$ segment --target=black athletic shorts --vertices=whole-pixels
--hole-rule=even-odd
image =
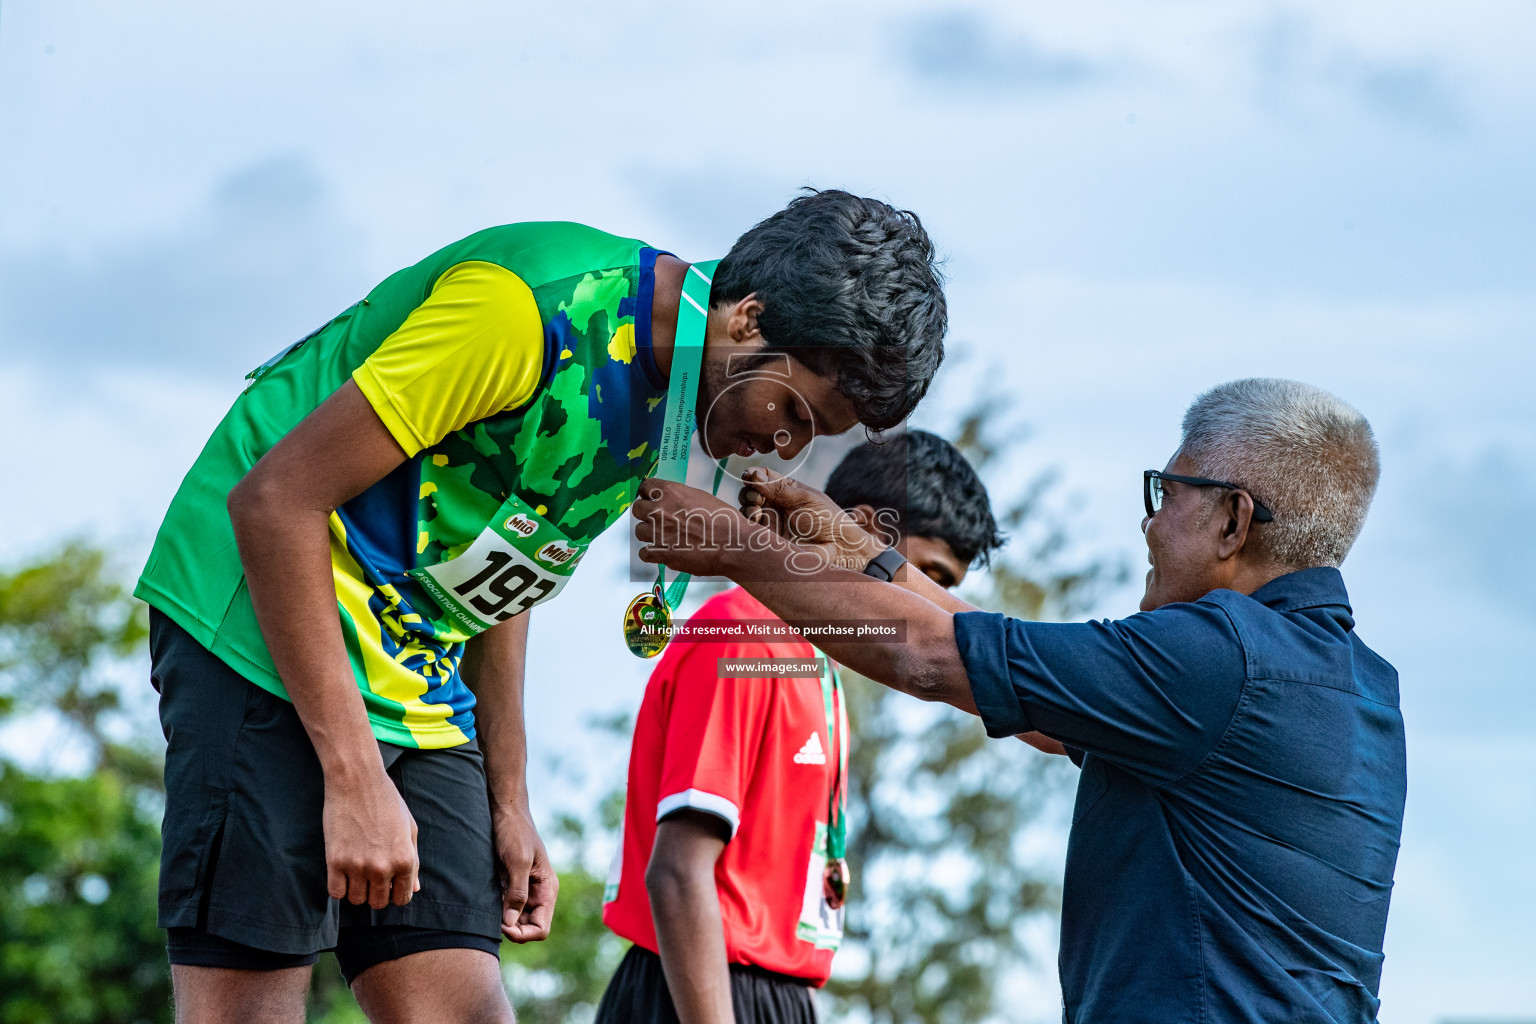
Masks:
[[[665,980],[660,956],[636,944],[631,947],[608,985],[597,1012],[594,1024],[681,1024]],[[746,965],[729,964],[734,1019],[739,1024],[817,1024],[809,983],[804,980]]]
[[[161,612],[150,611],[152,680],[160,695],[160,718],[168,744],[165,769],[166,797],[159,893],[159,926],[168,930],[171,963],[264,970],[312,964],[318,951],[335,949],[349,980],[373,964],[432,948],[476,948],[496,956],[500,944],[501,898],[482,757],[475,743],[443,750],[417,750],[379,743],[383,762],[417,824],[421,888],[407,906],[375,910],[328,896],[322,821],[323,779],[318,759],[292,704],[246,681]]]

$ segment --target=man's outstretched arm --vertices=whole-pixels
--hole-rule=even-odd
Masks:
[[[904,621],[905,642],[851,642],[833,637],[817,637],[817,646],[840,662],[871,679],[924,700],[944,702],[973,714],[977,711],[955,639],[952,613],[911,591],[827,564],[827,560],[796,558],[806,552],[763,525],[748,522],[729,506],[685,485],[650,478],[641,485],[641,498],[633,507],[643,560],[697,575],[724,575],[734,580],[786,622],[859,619]],[[732,544],[721,543],[718,527],[729,520],[736,529]]]
[[[645,879],[666,982],[681,1024],[732,1024],[734,1018],[724,930],[715,878],[716,863],[724,849],[729,830],[722,820],[700,811],[677,811],[659,823]]]

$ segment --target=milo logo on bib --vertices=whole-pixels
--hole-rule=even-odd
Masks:
[[[470,637],[556,596],[570,578],[586,549],[574,543],[515,495],[511,496],[470,546],[455,557],[434,565],[410,570],[408,575],[420,582],[446,614],[442,624]]]
[[[562,565],[578,555],[579,549],[568,544],[563,541],[554,541],[539,549],[535,556],[539,561],[552,565]]]

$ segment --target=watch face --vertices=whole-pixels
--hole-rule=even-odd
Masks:
[[[887,582],[893,580],[895,572],[905,560],[898,550],[893,547],[887,549],[873,559],[865,569],[865,574]]]

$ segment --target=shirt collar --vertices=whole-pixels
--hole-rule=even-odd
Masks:
[[[666,391],[669,380],[656,363],[652,339],[652,310],[654,298],[654,267],[659,254],[674,255],[669,252],[643,247],[640,254],[639,281],[634,326],[638,363],[652,389]]]
[[[1292,572],[1278,577],[1251,593],[1252,599],[1279,612],[1294,612],[1306,609],[1327,607],[1340,609],[1340,617],[1352,626],[1352,610],[1341,573],[1335,567],[1317,567]]]

